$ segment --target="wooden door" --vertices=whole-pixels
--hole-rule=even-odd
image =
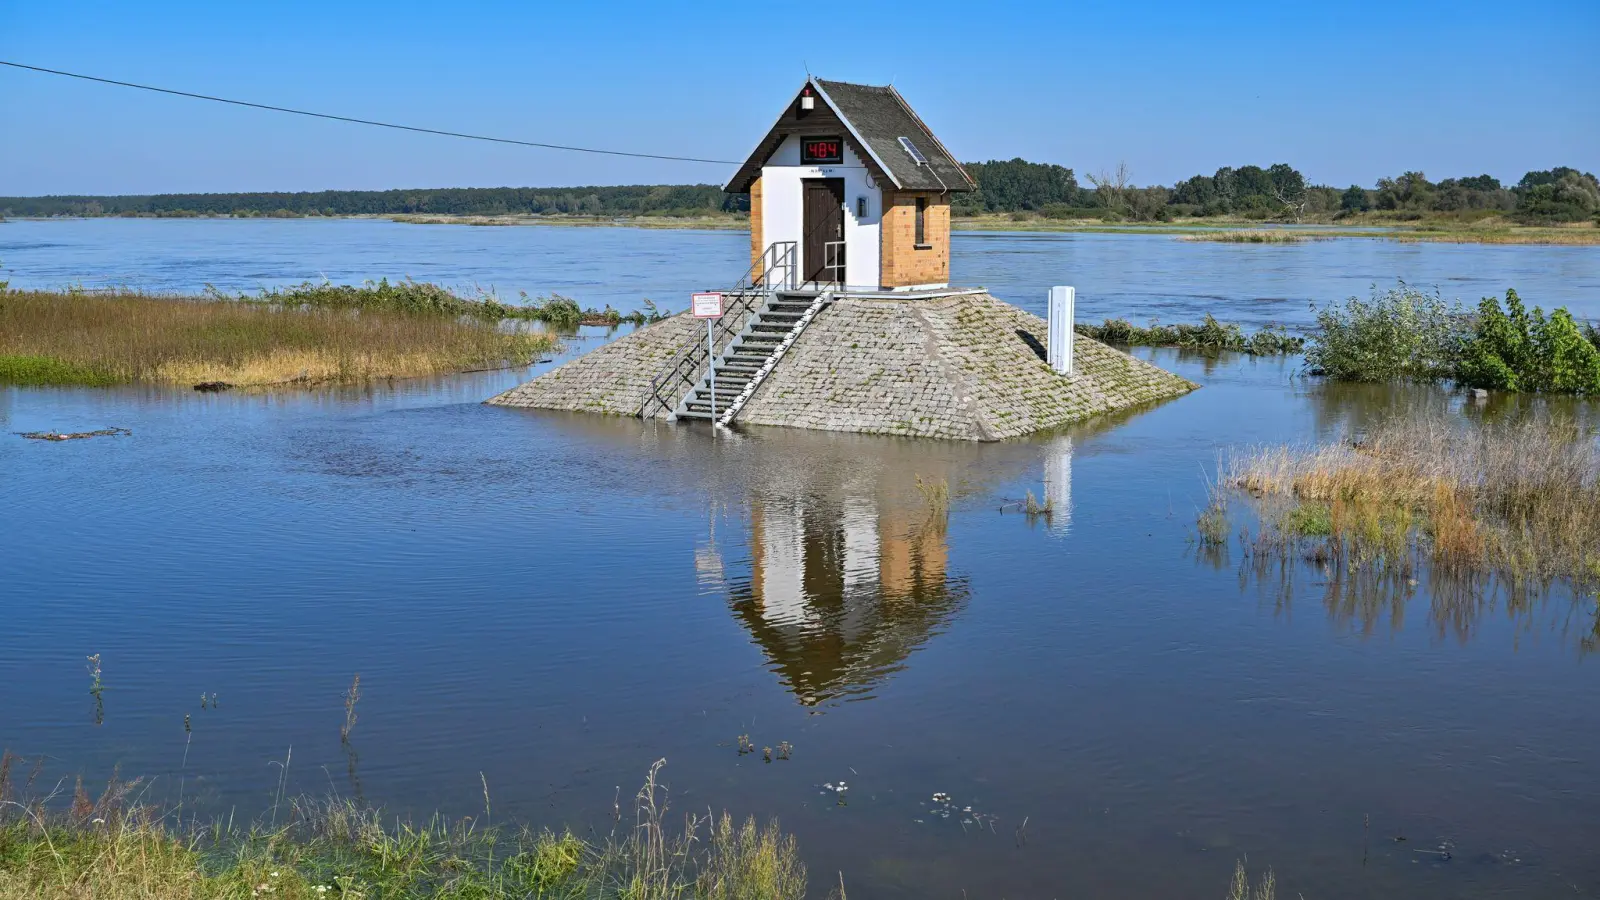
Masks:
[[[841,243],[844,239],[844,180],[836,178],[823,179],[803,179],[801,269],[804,281],[821,283],[836,282],[842,283],[844,276],[844,247]]]

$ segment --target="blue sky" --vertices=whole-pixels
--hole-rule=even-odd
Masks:
[[[1228,164],[1291,162],[1315,181],[1347,186],[1418,168],[1435,178],[1486,172],[1512,182],[1528,169],[1564,165],[1600,170],[1600,2],[1554,2],[1136,3],[967,2],[782,4],[299,2],[265,4],[0,0],[0,59],[287,106],[514,138],[741,160],[810,70],[829,79],[896,84],[956,155],[965,160],[1022,157],[1094,172],[1126,160],[1137,183],[1166,183]],[[233,108],[0,68],[0,195],[724,181],[731,167],[628,160],[479,144]]]

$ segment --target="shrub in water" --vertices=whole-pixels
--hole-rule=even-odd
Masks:
[[[1397,288],[1379,293],[1375,287],[1369,301],[1352,296],[1342,306],[1331,305],[1317,312],[1317,326],[1306,354],[1308,371],[1339,380],[1374,382],[1402,380],[1435,380],[1452,377],[1463,336],[1459,308],[1447,305],[1437,293],[1429,294],[1401,282]]]

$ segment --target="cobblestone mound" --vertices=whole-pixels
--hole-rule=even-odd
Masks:
[[[637,415],[650,382],[667,362],[685,347],[690,340],[704,339],[704,324],[685,313],[641,328],[488,400],[489,404],[513,407],[540,408],[632,416]]]
[[[739,422],[849,431],[969,440],[999,440],[1079,421],[1101,413],[1179,396],[1195,389],[1195,384],[1079,334],[1074,341],[1074,375],[1060,376],[1045,361],[1046,322],[985,293],[928,299],[842,298],[821,312],[741,412]]]
[[[1173,398],[1195,389],[1196,384],[1082,335],[1075,337],[1073,375],[1059,376],[1045,361],[1046,322],[984,293],[927,298],[842,297],[821,311],[739,413],[737,423],[978,441],[1001,440],[1080,421],[1103,413]],[[647,384],[663,362],[697,334],[695,320],[683,315],[631,334],[489,401],[496,404],[635,415]]]

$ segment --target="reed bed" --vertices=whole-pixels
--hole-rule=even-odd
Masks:
[[[288,823],[237,828],[225,820],[201,826],[127,801],[135,784],[115,784],[96,801],[79,790],[64,810],[49,797],[0,803],[0,900],[333,900],[419,900],[423,898],[614,900],[798,900],[806,894],[806,873],[793,840],[772,823],[737,822],[729,815],[687,815],[679,826],[668,810],[656,763],[638,794],[631,822],[619,817],[609,834],[583,840],[572,833],[490,826],[487,804],[482,817],[407,823],[343,799],[303,799],[289,803]]]
[[[1200,232],[1180,236],[1179,240],[1190,242],[1210,242],[1260,244],[1289,244],[1328,239],[1332,236],[1326,235],[1278,229],[1246,229],[1242,230]]]
[[[608,305],[604,309],[582,308],[574,299],[557,294],[532,298],[523,291],[517,304],[504,303],[491,291],[479,289],[476,296],[466,296],[438,284],[408,279],[394,282],[384,279],[353,285],[307,282],[291,287],[266,290],[255,296],[239,295],[234,299],[289,307],[398,312],[469,317],[492,321],[513,320],[536,321],[563,328],[575,328],[580,325],[614,326],[626,323],[642,325],[659,321],[667,315],[648,299],[643,300],[644,310],[624,314]],[[215,298],[226,298],[222,293],[213,291]]]
[[[356,309],[116,292],[112,293],[13,291],[0,293],[0,381],[21,384],[101,385],[131,382],[183,384],[222,382],[235,387],[321,382],[355,382],[383,378],[425,376],[523,364],[556,347],[552,334],[508,329],[479,317],[388,309]]]
[[[1583,590],[1600,583],[1600,441],[1571,422],[1539,417],[1479,425],[1435,416],[1392,419],[1370,430],[1359,442],[1341,441],[1306,447],[1268,447],[1237,453],[1225,461],[1222,484],[1264,501],[1288,501],[1256,539],[1259,550],[1276,542],[1286,549],[1301,538],[1326,538],[1312,554],[1345,559],[1357,565],[1386,565],[1407,578],[1414,558],[1426,558],[1435,573],[1457,578],[1493,573],[1513,584],[1546,583],[1563,578]]]

